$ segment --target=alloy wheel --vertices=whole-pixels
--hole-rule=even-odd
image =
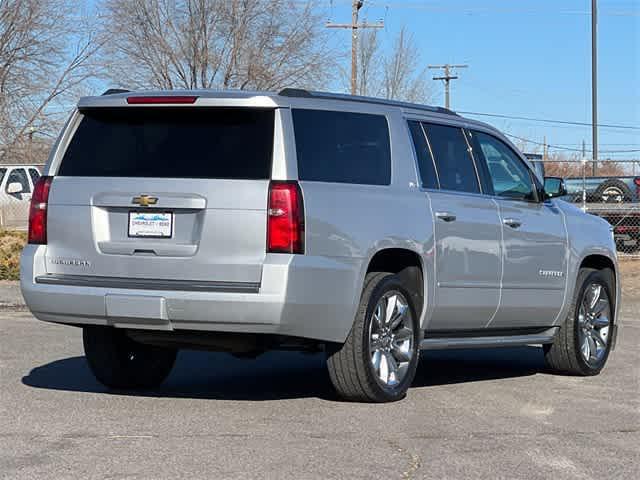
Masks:
[[[578,312],[578,331],[579,347],[585,362],[591,366],[595,366],[602,360],[606,353],[608,347],[611,311],[609,296],[604,286],[598,283],[592,283],[585,288]]]
[[[404,295],[398,291],[394,290],[385,293],[378,301],[372,312],[372,317],[369,323],[369,352],[371,365],[377,381],[384,387],[395,387],[403,381],[407,374],[414,355],[414,318],[408,302]]]
[[[602,201],[606,203],[620,203],[624,200],[624,195],[622,191],[616,187],[609,187],[604,190],[602,194]]]

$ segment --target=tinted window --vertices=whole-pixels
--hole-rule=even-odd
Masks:
[[[480,189],[474,165],[463,132],[460,128],[430,124],[423,124],[426,133],[430,143],[437,169],[441,188],[448,190],[479,193]]]
[[[39,178],[41,176],[39,171],[37,169],[33,168],[29,168],[29,174],[31,178],[33,184],[35,185],[35,184]]]
[[[30,193],[31,191],[27,175],[23,168],[18,168],[11,170],[5,187],[5,191],[8,191],[8,188],[11,183],[19,183],[22,187],[21,193]]]
[[[414,121],[410,121],[409,126],[415,149],[420,173],[422,186],[426,188],[438,188],[438,183],[437,176],[430,151],[422,128],[419,122]]]
[[[474,132],[474,135],[480,147],[483,156],[488,168],[495,195],[510,198],[526,200],[536,200],[535,191],[533,184],[530,171],[521,159],[503,142],[492,136],[479,132]]]
[[[391,174],[390,143],[387,122],[385,116],[343,112],[294,109],[293,114],[298,164],[298,175],[301,180],[362,184],[385,185],[390,184]]]
[[[175,108],[143,108],[93,109],[84,111],[84,117],[68,147],[61,164],[59,175],[84,176],[186,178],[266,179],[270,177],[274,127],[274,110],[244,109]]]
[[[6,174],[7,169],[5,168],[0,168],[0,182],[1,184]]]

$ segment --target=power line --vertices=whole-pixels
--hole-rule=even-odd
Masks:
[[[486,14],[543,15],[547,16],[551,14],[556,15],[581,15],[588,16],[591,12],[588,10],[555,10],[550,12],[548,9],[539,9],[511,7],[477,7],[455,6],[445,5],[447,6],[430,5],[425,2],[400,2],[396,3],[387,1],[375,1],[374,6],[399,9],[408,9],[428,11],[434,13],[445,13]],[[610,9],[598,14],[607,16],[636,17],[640,15],[637,11],[620,9],[616,10]]]
[[[581,152],[584,150],[581,148],[572,148],[559,145],[553,145],[536,141],[523,137],[508,133],[504,133],[509,137],[513,138],[540,146],[545,146],[552,149],[576,152]],[[640,149],[631,149],[627,150],[600,150],[600,153],[635,153],[640,152]],[[584,151],[592,152],[592,150],[588,149]]]
[[[469,115],[483,116],[516,120],[557,124],[561,124],[591,127],[592,123],[561,120],[536,118],[531,117],[511,116],[513,115],[497,114],[463,111],[458,111],[458,113]],[[640,130],[640,127],[625,125],[601,124],[596,124],[602,128],[624,129],[635,130]]]

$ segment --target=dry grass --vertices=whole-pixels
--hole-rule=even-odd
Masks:
[[[27,236],[26,232],[15,231],[11,230],[0,230],[0,280],[18,280],[20,268],[20,254],[27,240]]]

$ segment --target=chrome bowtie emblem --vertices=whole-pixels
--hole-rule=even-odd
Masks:
[[[144,207],[157,204],[159,198],[151,196],[144,194],[146,195],[141,195],[133,198],[132,202],[133,204],[137,204]]]

